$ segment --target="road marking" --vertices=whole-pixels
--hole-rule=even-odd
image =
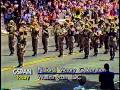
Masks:
[[[41,59],[37,59],[37,61],[34,57],[33,61],[24,63],[23,66],[25,66],[23,67],[32,65],[37,64],[43,62],[54,60],[57,60],[55,59],[60,57],[54,56],[48,56],[50,57],[45,57]],[[10,71],[16,68],[16,66],[10,66],[6,67],[2,67],[1,69],[2,73],[4,71]],[[74,55],[81,54],[77,51],[72,54]],[[64,54],[63,57],[65,57],[69,56],[69,54]]]
[[[53,57],[46,57],[38,60],[32,59],[35,61],[28,62],[23,64],[23,66],[28,66],[42,62],[49,61],[49,60],[53,60]],[[5,67],[1,68],[1,71],[8,71],[12,70],[17,66],[13,66],[11,67],[10,65],[9,67]]]

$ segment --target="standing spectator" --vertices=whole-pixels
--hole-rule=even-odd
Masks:
[[[104,66],[105,72],[101,72],[99,76],[99,82],[101,82],[101,84],[100,88],[103,90],[115,90],[114,85],[114,73],[109,71],[109,64],[105,63],[107,64],[104,64]]]

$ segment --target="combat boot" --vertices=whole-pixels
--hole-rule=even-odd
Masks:
[[[79,47],[79,44],[77,44],[76,47]]]
[[[46,51],[45,50],[43,54],[46,54],[48,52]]]
[[[86,56],[82,59],[88,59],[88,55],[84,55]]]
[[[64,56],[61,54],[59,55],[57,56],[59,57]]]
[[[9,56],[13,56],[14,54],[15,53],[10,53]]]
[[[57,47],[55,51],[58,51]]]
[[[63,56],[63,53],[61,51],[60,54],[57,56],[59,57]]]
[[[83,52],[83,49],[80,49],[79,52]]]
[[[67,45],[65,49],[68,49],[68,47]]]
[[[114,56],[111,56],[110,60],[114,60]]]
[[[97,56],[97,53],[96,53],[92,56]]]
[[[34,54],[31,56],[37,56],[37,53],[35,51]]]
[[[111,57],[110,60],[113,60],[113,57]]]
[[[108,54],[108,53],[107,49],[104,53],[104,54]]]
[[[22,68],[23,66],[24,65],[20,64],[15,68]]]
[[[46,51],[45,49],[43,54],[46,54],[47,53],[47,49]]]
[[[69,53],[71,55],[73,52],[71,49]]]
[[[99,48],[102,48],[103,46],[104,45],[100,45]]]

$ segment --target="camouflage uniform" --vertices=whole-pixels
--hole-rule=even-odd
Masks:
[[[67,50],[69,46],[69,44],[68,35],[66,33],[65,37],[66,47]]]
[[[58,30],[57,26],[57,24],[54,29],[54,38],[55,42],[56,52],[58,49],[58,39],[57,28]]]
[[[47,28],[48,27],[44,25],[43,27],[42,34],[42,41],[44,52],[43,54],[47,53],[48,47],[48,43],[49,33]]]
[[[58,30],[57,34],[58,32],[58,43],[59,53],[60,53],[58,57],[64,56],[63,55],[63,47],[64,43],[63,43],[66,31],[63,27],[63,24]]]
[[[67,32],[65,35],[66,47],[67,50],[69,46],[68,36]],[[70,30],[69,29],[68,25],[66,26],[65,27],[66,31]]]
[[[83,50],[83,26],[84,24],[82,22],[80,27],[77,27],[78,31],[79,31],[78,42],[80,50],[79,52],[82,52]]]
[[[111,30],[108,35],[109,37],[109,42],[110,52],[110,56],[111,56],[110,60],[113,60],[115,55],[116,48],[117,44],[117,34],[114,30],[114,28],[111,28]]]
[[[37,54],[38,41],[39,30],[40,28],[39,24],[35,22],[33,22],[33,24],[31,26],[32,34],[31,32],[32,40],[32,45],[34,54],[31,56],[36,56]]]
[[[16,28],[17,30],[16,23],[12,20],[8,23],[7,30],[9,33],[8,37],[9,39],[9,43],[10,55],[13,55],[14,53],[14,49],[15,41],[14,40],[15,34]]]
[[[93,44],[94,52],[94,56],[97,56],[98,52],[99,39],[100,35],[96,32],[94,32],[93,37]]]
[[[75,29],[75,36],[74,34],[75,43],[78,43],[78,37],[79,35],[77,29]]]
[[[69,29],[67,34],[68,38],[68,44],[69,50],[69,54],[72,54],[73,52],[73,48],[74,44],[73,39],[74,41],[74,32],[76,32],[71,30],[74,29],[72,25]]]
[[[80,26],[76,26],[76,27],[75,31],[76,29],[75,34],[75,42],[77,43],[77,47],[79,47],[79,43],[80,45],[79,40],[79,36]]]
[[[99,40],[100,38],[100,44],[99,48],[102,48],[104,42],[104,38],[103,34],[101,34]]]
[[[91,33],[89,29],[87,28],[85,28],[83,32],[83,47],[85,54],[85,55],[84,59],[87,59],[89,54],[89,50],[90,44]]]
[[[105,47],[105,51],[104,54],[107,54],[109,50],[108,40],[108,36],[109,28],[108,27],[104,29],[102,33],[103,33],[104,43]]]
[[[22,26],[19,28],[19,29],[17,37],[17,51],[18,61],[19,65],[16,67],[20,67],[23,66],[23,57],[25,52],[26,42],[27,34],[27,30],[25,29],[28,29]],[[23,22],[23,24],[24,24],[24,23]]]

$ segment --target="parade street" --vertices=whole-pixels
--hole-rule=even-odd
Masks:
[[[84,53],[79,53],[79,48],[74,45],[74,53],[71,55],[68,54],[69,51],[65,49],[64,50],[64,56],[59,58],[60,57],[57,57],[59,54],[60,53],[55,51],[54,40],[53,36],[52,36],[49,38],[48,53],[44,55],[43,53],[44,51],[42,47],[41,38],[42,37],[39,37],[38,54],[37,56],[33,57],[32,54],[33,54],[32,47],[31,37],[29,35],[27,39],[27,44],[26,51],[24,57],[24,61],[23,68],[32,69],[33,71],[33,75],[30,76],[30,80],[29,81],[25,80],[17,80],[13,74],[14,67],[15,68],[18,64],[18,62],[16,52],[13,56],[9,56],[10,51],[9,53],[8,41],[8,37],[6,34],[2,34],[1,37],[1,80],[2,88],[11,89],[16,89],[23,88],[31,90],[33,90],[33,88],[39,88],[41,90],[46,87],[47,88],[53,87],[60,88],[60,86],[58,87],[54,85],[59,84],[61,85],[61,88],[63,83],[62,83],[58,81],[51,80],[38,80],[38,78],[37,71],[38,67],[55,67],[74,68],[93,68],[91,69],[98,68],[103,68],[104,64],[106,63],[110,64],[110,70],[116,73],[120,72],[119,71],[119,54],[117,50],[116,55],[114,61],[110,61],[110,55],[108,54],[103,54],[104,50],[104,47],[100,49],[99,48],[99,53],[97,57],[93,56],[93,50],[90,51],[90,54],[88,59],[81,59],[84,57]],[[90,74],[91,75],[85,75],[88,81],[92,81],[99,82],[98,75],[94,75]],[[119,80],[119,76],[120,75],[116,74],[114,79],[116,83]],[[37,89],[34,90],[38,90],[38,89]],[[46,90],[45,88],[44,90]],[[53,88],[52,90],[54,90]],[[58,90],[57,88],[56,90]]]

